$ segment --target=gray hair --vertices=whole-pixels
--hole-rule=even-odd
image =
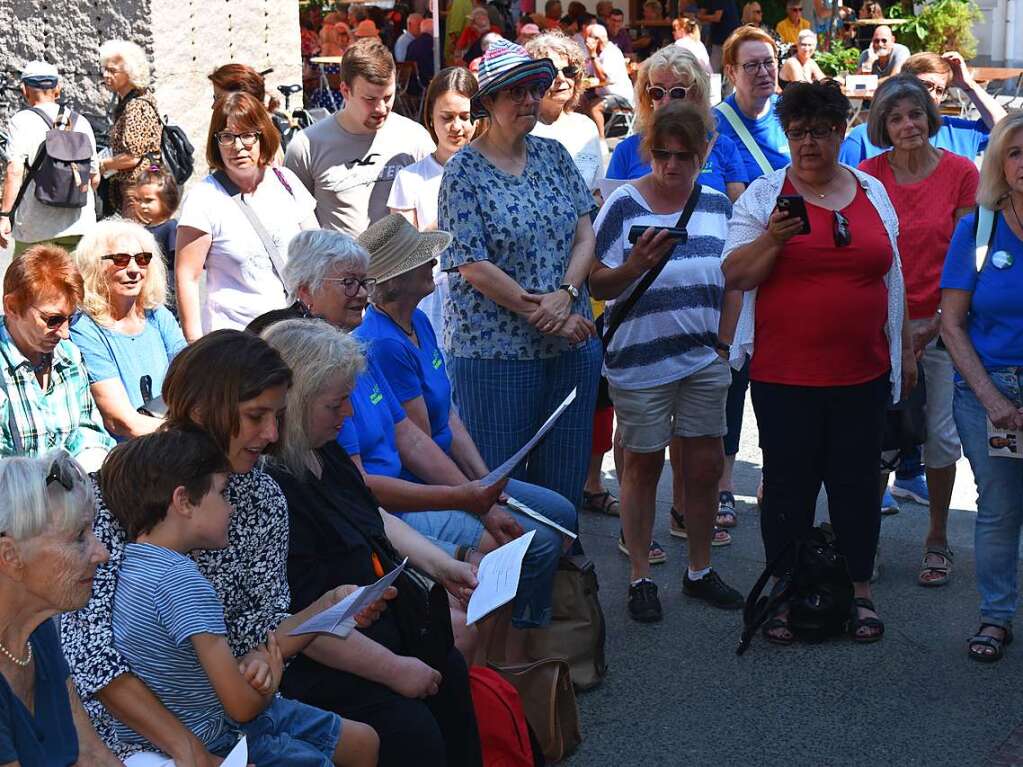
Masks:
[[[94,508],[94,495],[91,483],[78,463],[65,450],[55,450],[41,457],[11,457],[0,459],[0,532],[17,540],[27,540],[42,534],[52,525],[62,531],[70,531],[92,518]],[[63,476],[71,478],[73,486],[69,492],[60,482],[47,483],[47,476],[55,463]]]
[[[893,143],[887,131],[887,120],[892,110],[903,100],[907,100],[927,112],[928,136],[933,137],[941,127],[941,115],[922,81],[912,74],[901,74],[890,78],[879,86],[872,101],[868,121],[868,137],[871,143],[881,148],[893,147]]]
[[[272,451],[279,461],[297,476],[302,476],[310,453],[321,445],[311,445],[308,440],[309,410],[312,401],[328,384],[339,381],[350,391],[366,364],[361,345],[355,338],[321,319],[293,319],[275,323],[264,330],[261,337],[276,351],[292,371],[293,383],[286,396],[285,416],[279,439]]]
[[[289,242],[287,250],[288,260],[283,271],[282,278],[291,296],[296,297],[299,289],[304,287],[313,293],[323,288],[324,280],[337,272],[364,272],[369,268],[369,253],[349,235],[338,232],[320,229],[312,229],[300,232]]]
[[[137,88],[143,89],[148,88],[150,81],[150,66],[145,51],[135,43],[121,39],[114,39],[101,44],[99,54],[101,66],[113,59],[121,59],[124,69],[130,83]]]

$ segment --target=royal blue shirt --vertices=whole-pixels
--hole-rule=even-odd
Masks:
[[[980,119],[974,121],[943,115],[941,128],[929,141],[934,147],[952,152],[973,161],[986,149],[989,140],[990,128]],[[839,159],[843,163],[856,167],[864,160],[879,155],[888,150],[876,146],[869,141],[866,124],[859,124],[849,131],[840,148]]]
[[[770,108],[766,115],[757,119],[751,119],[745,116],[740,109],[734,93],[723,101],[730,105],[750,133],[754,141],[760,148],[773,169],[778,170],[790,164],[790,152],[787,139],[776,115],[775,109],[778,97],[774,94],[770,99]],[[715,108],[713,111],[719,133],[732,140],[746,168],[748,181],[752,181],[763,175],[763,171],[726,118]]]
[[[419,342],[418,346],[385,314],[370,306],[366,310],[363,323],[354,334],[366,344],[367,355],[382,373],[397,400],[402,403],[422,396],[428,413],[431,437],[445,453],[450,453],[452,434],[449,424],[451,400],[451,386],[446,371],[445,363],[433,329],[427,315],[418,309],[414,310],[411,323]]]
[[[1023,366],[1023,285],[1023,243],[1011,230],[1001,215],[997,216],[993,241],[989,249],[986,262],[979,276],[976,269],[975,214],[969,214],[960,220],[955,230],[946,258],[941,283],[942,288],[972,291],[972,297],[967,331],[979,358],[986,369]],[[996,268],[995,263],[1004,262],[999,253],[1008,253],[1014,263],[1006,268]]]
[[[748,183],[747,172],[736,147],[733,141],[725,135],[719,135],[697,180],[706,187],[726,194],[726,184],[735,182]],[[641,157],[640,148],[643,138],[642,134],[633,134],[623,140],[616,146],[609,163],[606,175],[609,179],[629,180],[639,178],[651,172],[650,164]]]
[[[34,715],[28,711],[0,673],[0,765],[16,762],[22,767],[68,767],[78,762],[78,743],[70,706],[66,683],[70,672],[62,652],[53,622],[47,619],[29,636],[35,667],[34,700]]]
[[[403,470],[396,443],[395,426],[407,417],[400,403],[394,395],[386,379],[373,360],[369,358],[366,369],[358,378],[351,396],[353,415],[345,420],[337,440],[350,456],[359,455],[366,474],[410,478]]]

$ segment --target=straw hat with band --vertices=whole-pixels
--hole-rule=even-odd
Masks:
[[[451,243],[452,235],[447,232],[434,230],[421,233],[400,214],[391,214],[375,222],[357,238],[357,242],[370,253],[370,261],[367,276],[382,283],[413,270],[437,258]]]
[[[471,98],[471,118],[475,120],[487,117],[488,113],[481,100],[482,96],[492,96],[502,90],[516,86],[541,83],[546,91],[556,78],[556,71],[552,61],[546,58],[540,59],[532,59],[522,46],[501,38],[492,43],[484,54],[479,64],[478,73],[479,91]]]

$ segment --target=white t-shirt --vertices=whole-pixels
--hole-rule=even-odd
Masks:
[[[35,198],[35,181],[29,185],[15,214],[13,225],[14,240],[30,243],[67,236],[82,235],[96,224],[94,194],[90,183],[87,193],[86,205],[82,208],[60,208],[43,204]],[[49,128],[41,117],[28,109],[23,109],[12,116],[8,123],[8,162],[24,162],[26,176],[28,167],[34,160],[40,147],[45,140]],[[98,171],[98,159],[93,131],[87,120],[79,115],[72,127],[74,131],[87,134],[92,148],[91,174]],[[38,105],[53,121],[60,109],[57,103],[50,102]]]
[[[418,227],[421,231],[437,228],[438,200],[443,168],[430,153],[421,160],[398,171],[387,203],[388,207],[398,210],[415,210]],[[448,291],[448,274],[440,270],[439,263],[433,270],[435,291],[421,300],[418,306],[428,317],[438,339],[443,338],[443,310],[444,298]]]
[[[589,117],[577,112],[569,112],[561,115],[555,122],[548,125],[538,120],[531,134],[538,136],[556,140],[567,149],[580,173],[591,191],[597,190],[599,181],[604,178],[605,166],[603,149],[595,123]]]
[[[708,52],[703,42],[686,36],[675,40],[674,45],[693,54],[705,72],[709,75],[713,74]]]
[[[634,86],[628,74],[627,63],[623,53],[614,43],[608,42],[599,56],[600,63],[605,73],[608,85],[599,89],[598,93],[603,96],[615,95],[624,99],[631,105],[634,99]]]
[[[267,311],[288,306],[284,288],[260,239],[242,210],[210,174],[188,191],[182,204],[178,225],[196,229],[213,236],[206,263],[206,300],[202,308],[202,325],[204,334],[222,328],[244,329],[251,320]],[[252,195],[246,195],[246,200],[276,244],[282,257],[286,259],[288,242],[303,228],[303,223],[313,221],[315,201],[292,172],[285,168],[279,170],[291,188],[291,193],[281,183],[273,169],[267,168],[262,181]]]

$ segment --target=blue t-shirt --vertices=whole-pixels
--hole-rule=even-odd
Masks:
[[[207,746],[232,727],[189,639],[198,634],[227,635],[223,607],[211,583],[204,578],[191,558],[169,549],[149,544],[126,543],[118,575],[112,613],[113,646],[127,661],[133,673],[148,686],[165,707]],[[116,719],[114,725],[118,739],[126,742],[148,745],[146,740]]]
[[[1023,366],[1023,287],[1023,243],[1011,230],[1000,215],[997,216],[994,237],[984,266],[979,276],[976,271],[975,226],[975,214],[969,214],[960,220],[953,235],[946,258],[941,283],[942,288],[973,291],[968,322],[968,334],[985,369]],[[1000,250],[1009,253],[1014,259],[1012,266],[1000,270],[992,262]]]
[[[451,388],[444,361],[434,331],[426,314],[418,309],[414,310],[411,323],[419,342],[419,347],[387,316],[370,305],[366,311],[362,325],[353,334],[367,344],[367,356],[377,365],[398,401],[404,403],[421,396],[427,407],[433,441],[447,453],[451,451],[452,434],[449,424],[451,400]]]
[[[78,761],[78,743],[70,706],[66,684],[70,672],[61,649],[55,626],[51,620],[46,620],[29,636],[35,667],[34,716],[14,693],[4,677],[0,674],[0,765],[16,762],[23,767],[69,767]]]
[[[146,324],[141,333],[131,336],[100,326],[86,313],[81,314],[71,328],[71,339],[81,351],[88,370],[90,384],[111,379],[120,379],[133,408],[139,408],[144,402],[140,382],[144,375],[150,377],[152,396],[159,396],[167,370],[172,359],[187,344],[175,319],[167,309],[161,306],[145,312]]]
[[[990,128],[980,119],[974,121],[942,115],[942,125],[930,142],[935,148],[944,149],[973,161],[986,149],[989,140]],[[840,148],[839,161],[856,168],[863,160],[879,155],[888,150],[875,146],[869,141],[866,124],[859,124],[849,131]]]
[[[747,183],[748,179],[746,170],[734,142],[727,136],[719,135],[697,180],[706,187],[726,194],[726,184],[736,182]],[[616,146],[609,163],[606,175],[609,179],[629,180],[639,178],[651,172],[650,164],[641,157],[640,148],[643,138],[642,134],[633,134],[623,140]]]
[[[395,426],[407,417],[401,405],[388,384],[386,378],[373,359],[368,358],[367,369],[358,377],[351,396],[353,415],[345,420],[337,440],[350,456],[359,455],[366,474],[407,478],[413,477],[403,470],[396,443]]]
[[[788,142],[776,114],[775,109],[778,97],[774,94],[770,99],[770,108],[766,115],[757,119],[751,119],[745,116],[740,109],[734,93],[723,101],[730,105],[750,133],[754,141],[760,148],[773,169],[778,170],[790,164],[790,152]],[[747,149],[731,125],[717,108],[713,111],[719,133],[731,139],[746,167],[748,181],[751,182],[764,174],[758,163]]]

